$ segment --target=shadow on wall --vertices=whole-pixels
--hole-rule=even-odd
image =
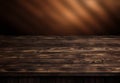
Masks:
[[[113,1],[115,0],[0,0],[0,34],[11,35],[120,35],[120,10],[119,12],[120,6],[120,2],[119,0]]]

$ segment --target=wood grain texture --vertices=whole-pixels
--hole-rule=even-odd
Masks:
[[[114,75],[120,75],[120,37],[118,36],[108,36],[110,37],[104,36],[51,36],[4,36],[0,36],[0,75],[24,75],[28,76],[32,74],[33,75],[54,75],[63,75],[67,76],[72,75],[83,76],[87,76]]]

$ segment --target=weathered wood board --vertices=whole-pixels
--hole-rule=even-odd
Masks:
[[[88,75],[92,76],[95,75],[120,75],[120,37],[118,36],[69,36],[0,36],[0,75],[32,75],[69,75],[77,75],[81,76]]]

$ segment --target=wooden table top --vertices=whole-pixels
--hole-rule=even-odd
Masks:
[[[103,76],[120,75],[120,37],[118,36],[0,36],[0,76],[15,76],[20,75],[31,76],[29,75],[36,76],[45,76],[43,75],[52,76],[56,75],[59,76]]]

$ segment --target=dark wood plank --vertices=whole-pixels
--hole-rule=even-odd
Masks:
[[[0,71],[1,75],[13,75],[17,74],[17,75],[21,73],[25,75],[31,73],[35,75],[83,75],[110,75],[119,75],[120,71],[120,37],[118,36],[108,36],[110,37],[104,36],[51,36],[4,36],[0,36]]]

